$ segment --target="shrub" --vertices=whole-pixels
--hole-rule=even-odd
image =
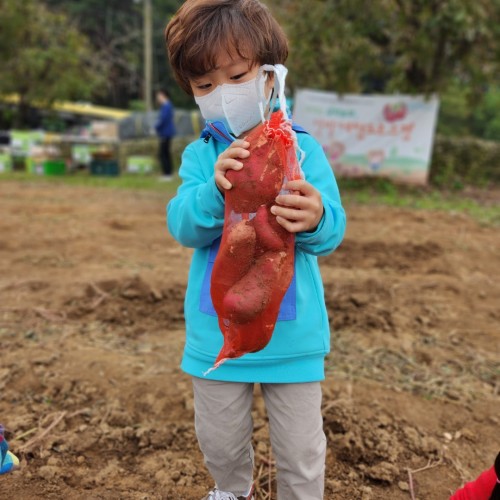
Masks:
[[[430,183],[435,186],[460,187],[466,184],[480,186],[491,184],[500,184],[500,142],[487,141],[474,138],[458,137],[445,137],[438,134],[435,139],[430,171]]]

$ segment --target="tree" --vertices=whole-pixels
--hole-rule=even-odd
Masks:
[[[305,87],[334,90],[340,93],[365,91],[429,94],[442,91],[458,80],[466,82],[470,96],[480,95],[485,85],[498,80],[500,66],[497,40],[500,34],[500,0],[373,0],[369,2],[362,0],[276,0],[273,4],[277,14],[283,21],[291,41],[292,49],[289,64],[292,85]]]
[[[54,101],[67,99],[86,100],[103,85],[107,70],[93,57],[88,39],[84,36],[70,23],[65,15],[48,10],[44,5],[36,0],[0,0],[0,52],[2,56],[0,67],[0,95],[17,94],[19,99],[18,108],[17,125],[26,125],[30,106],[34,103],[50,106]]]
[[[363,25],[350,19],[350,2],[313,0],[306,2],[295,0],[284,0],[275,3],[274,8],[277,17],[281,19],[290,40],[291,51],[287,65],[290,71],[289,82],[291,87],[305,87],[343,92],[361,92],[364,76],[378,73],[380,50],[372,41],[361,32]],[[366,22],[370,22],[370,12],[372,2],[360,2],[365,4]]]
[[[143,66],[144,62],[143,15],[142,0],[84,0],[44,0],[47,4],[62,10],[77,24],[80,30],[88,36],[96,56],[106,62],[110,69],[110,77],[107,83],[107,92],[101,101],[107,104],[118,107],[127,107],[131,105],[131,101],[143,99]],[[163,33],[168,19],[182,5],[182,0],[153,0],[153,33],[151,42],[153,55],[153,81],[154,87],[167,86],[174,91],[174,100],[178,103],[177,87],[167,65]]]
[[[109,77],[106,82],[106,92],[102,100],[106,104],[117,107],[126,107],[130,95],[139,95],[142,78],[141,67],[143,50],[142,45],[142,11],[141,6],[131,0],[108,0],[104,3],[100,0],[46,0],[47,4],[62,11],[78,26],[79,30],[87,36],[95,56],[106,63],[109,70]]]

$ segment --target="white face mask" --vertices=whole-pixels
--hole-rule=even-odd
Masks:
[[[207,95],[194,98],[200,109],[201,113],[205,120],[214,121],[222,121],[233,135],[237,137],[243,133],[251,129],[261,122],[261,110],[260,106],[264,88],[260,89],[259,86],[264,86],[266,78],[257,77],[249,81],[238,84],[224,84],[219,86]]]

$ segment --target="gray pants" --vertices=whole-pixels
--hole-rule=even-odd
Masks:
[[[319,382],[294,384],[260,384],[269,420],[271,445],[275,456],[277,472],[278,500],[323,500],[326,451],[326,440],[321,412],[321,387]],[[195,424],[198,441],[208,469],[219,489],[231,492],[238,496],[247,494],[253,479],[253,455],[252,440],[253,422],[251,414],[254,384],[248,383],[221,382],[193,377]]]

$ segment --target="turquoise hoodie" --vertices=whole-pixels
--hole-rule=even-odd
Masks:
[[[320,191],[325,211],[316,231],[296,233],[295,242],[295,275],[283,301],[277,323],[270,342],[263,350],[226,361],[218,368],[204,375],[213,365],[224,341],[210,297],[210,275],[222,233],[224,221],[224,198],[215,184],[214,165],[219,155],[228,146],[213,139],[198,139],[186,147],[179,172],[182,182],[175,197],[167,205],[167,222],[170,233],[181,245],[194,249],[189,274],[184,306],[186,339],[181,368],[190,375],[215,380],[238,382],[284,383],[310,382],[324,380],[324,358],[330,350],[330,331],[322,281],[317,256],[330,254],[341,242],[345,231],[346,219],[335,178],[321,145],[311,136],[305,133],[297,133],[299,146],[306,153],[302,168],[307,181]]]

